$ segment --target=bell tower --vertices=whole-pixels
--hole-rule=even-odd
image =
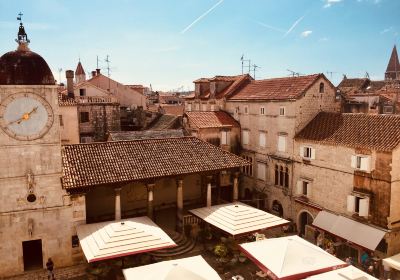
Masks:
[[[385,74],[385,80],[400,80],[400,65],[397,51],[396,46],[396,44],[393,48],[391,55]]]
[[[61,266],[71,263],[70,245],[67,249],[61,247],[71,243],[72,229],[71,225],[72,210],[67,193],[62,188],[60,180],[61,174],[61,143],[60,136],[58,94],[53,75],[46,61],[38,54],[30,50],[28,46],[30,41],[24,27],[20,14],[18,18],[20,22],[16,41],[18,45],[17,50],[6,53],[0,57],[0,216],[0,239],[7,242],[1,242],[0,251],[0,276],[19,274],[30,269],[36,269],[45,267],[46,260],[50,257]]]

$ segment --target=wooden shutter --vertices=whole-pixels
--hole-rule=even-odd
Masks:
[[[353,213],[355,212],[355,196],[351,195],[348,195],[347,198],[347,211]]]
[[[362,198],[364,199],[360,199],[359,204],[359,216],[366,217],[368,217],[369,213],[369,198]]]
[[[313,148],[311,148],[311,159],[315,159],[315,149]]]
[[[259,135],[259,146],[261,147],[265,147],[266,145],[266,138],[265,140],[266,136],[265,138],[266,134],[264,132],[260,132]]]
[[[298,195],[302,195],[303,182],[304,181],[301,180],[297,181],[297,186],[296,184],[297,189],[297,193]]]
[[[301,146],[300,149],[300,157],[304,157],[304,146]]]
[[[227,145],[227,132],[225,131],[221,131],[221,144],[223,145]]]
[[[361,164],[360,169],[364,171],[369,171],[369,164],[370,158],[368,157],[362,157],[361,160]]]
[[[286,150],[286,137],[282,135],[279,135],[278,138],[278,151],[285,152]]]
[[[357,168],[357,156],[353,155],[351,157],[351,167],[353,168]]]

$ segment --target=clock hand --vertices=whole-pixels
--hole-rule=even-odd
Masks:
[[[34,108],[28,113],[23,114],[23,116],[19,119],[16,120],[9,123],[7,124],[10,125],[14,123],[20,124],[22,121],[27,120],[29,119],[31,114],[37,112],[38,106]]]

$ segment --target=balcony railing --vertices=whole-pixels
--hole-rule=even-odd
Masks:
[[[118,101],[115,97],[95,96],[79,96],[75,97],[75,99],[78,103],[83,104],[88,103],[118,103]]]

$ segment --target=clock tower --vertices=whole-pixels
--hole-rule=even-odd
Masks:
[[[0,257],[0,277],[22,273],[27,270],[43,268],[48,258],[52,258],[57,267],[72,265],[71,238],[74,234],[72,204],[69,195],[63,190],[60,182],[61,172],[61,148],[57,86],[50,68],[42,57],[28,48],[30,42],[21,21],[19,28],[17,40],[17,50],[6,53],[0,57]]]

